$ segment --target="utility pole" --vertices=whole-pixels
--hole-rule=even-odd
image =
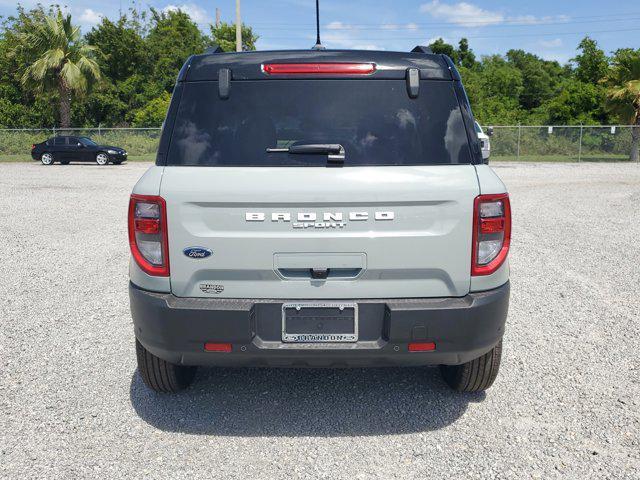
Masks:
[[[242,35],[241,28],[242,24],[241,21],[240,4],[240,0],[236,0],[236,52],[242,52]]]
[[[215,24],[216,28],[219,28],[220,26],[220,9],[216,7],[215,14]]]

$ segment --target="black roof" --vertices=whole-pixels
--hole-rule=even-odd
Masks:
[[[208,53],[190,56],[181,71],[177,81],[195,81],[218,80],[219,69],[230,69],[232,80],[252,80],[273,78],[262,71],[262,65],[269,63],[308,63],[313,62],[372,63],[376,64],[376,71],[367,77],[376,79],[405,78],[407,68],[418,68],[422,79],[453,80],[458,75],[448,57],[438,54],[416,52],[398,52],[355,50],[290,50],[288,51],[264,51],[221,53]],[[362,75],[340,75],[341,78],[362,78]],[[313,78],[334,77],[336,75],[320,75],[315,74]],[[279,74],[278,78],[287,77]]]

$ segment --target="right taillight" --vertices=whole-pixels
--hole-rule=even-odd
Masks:
[[[130,199],[128,219],[130,249],[136,262],[145,273],[154,276],[169,276],[168,240],[167,229],[166,204],[163,197],[132,194]]]
[[[481,195],[475,198],[474,204],[473,223],[472,258],[471,275],[476,276],[493,274],[504,262],[509,251],[511,230],[511,214],[509,196],[505,194],[495,194]]]

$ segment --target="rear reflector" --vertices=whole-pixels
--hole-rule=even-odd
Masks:
[[[232,344],[230,343],[216,343],[208,342],[204,344],[204,347],[205,351],[212,352],[231,352],[232,350]]]
[[[160,223],[159,219],[140,218],[135,220],[135,231],[147,234],[155,234],[159,233],[160,227]]]
[[[414,342],[408,344],[408,350],[411,352],[417,352],[432,351],[436,349],[436,346],[434,342]]]
[[[281,64],[265,64],[261,67],[265,73],[272,75],[294,75],[298,74],[311,75],[367,75],[376,72],[376,65],[372,63],[283,63]]]
[[[504,230],[504,218],[490,218],[486,219],[481,217],[480,222],[480,233],[484,234],[499,233]]]

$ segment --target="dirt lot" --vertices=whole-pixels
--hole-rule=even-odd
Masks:
[[[201,477],[254,478],[640,478],[640,165],[623,164],[498,164],[496,169],[510,189],[514,218],[511,303],[502,369],[496,384],[484,395],[461,395],[448,391],[434,369],[316,370],[201,370],[192,389],[172,397],[148,392],[136,372],[133,333],[128,309],[126,215],[129,191],[148,164],[100,167],[92,165],[51,166],[0,162],[0,373],[0,478],[70,478],[74,477],[143,478]]]

